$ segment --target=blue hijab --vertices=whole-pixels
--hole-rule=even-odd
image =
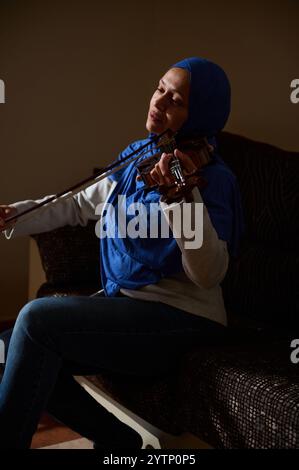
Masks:
[[[155,207],[159,206],[160,194],[156,189],[148,190],[141,181],[136,181],[137,172],[135,161],[109,177],[117,185],[107,201],[114,209],[114,214],[107,210],[103,215],[105,221],[104,228],[110,227],[115,236],[102,238],[100,242],[101,260],[101,279],[106,295],[113,296],[122,288],[137,289],[145,285],[157,283],[162,279],[183,271],[181,252],[171,232],[168,238],[151,238],[149,232],[151,216],[162,217]],[[227,242],[230,254],[237,255],[239,241],[243,228],[243,218],[239,191],[236,178],[217,153],[217,145],[214,135],[224,127],[230,112],[230,87],[228,79],[223,70],[217,65],[205,59],[197,58],[189,58],[172,65],[189,71],[190,79],[189,112],[187,120],[180,130],[181,134],[193,132],[206,136],[215,149],[211,163],[203,168],[202,176],[208,183],[206,187],[200,190],[204,203],[207,208],[211,221],[220,239]],[[127,208],[133,203],[141,203],[147,209],[143,216],[146,234],[143,238],[118,237],[120,227],[118,219],[113,216],[121,211],[124,216],[126,227],[136,214],[128,215]],[[118,156],[119,160],[148,143],[147,157],[141,156],[137,163],[156,153],[155,147],[150,141],[151,134],[148,139],[140,140],[132,143]],[[126,195],[126,201],[119,204],[118,194]]]

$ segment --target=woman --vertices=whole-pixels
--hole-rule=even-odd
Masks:
[[[141,447],[141,437],[101,407],[74,381],[73,375],[94,374],[105,371],[144,376],[152,376],[171,371],[183,353],[189,348],[204,341],[215,342],[225,329],[226,315],[220,284],[226,273],[230,254],[235,255],[242,226],[242,215],[238,189],[235,177],[217,154],[214,135],[224,127],[230,111],[230,87],[227,77],[221,68],[206,59],[190,58],[177,63],[162,77],[150,103],[146,126],[151,136],[169,129],[182,135],[196,132],[208,139],[211,161],[202,168],[202,174],[207,183],[206,187],[192,189],[191,213],[198,203],[203,204],[203,242],[199,248],[188,248],[184,236],[163,238],[119,236],[101,237],[101,277],[106,297],[41,298],[30,302],[19,313],[13,332],[6,332],[2,337],[9,346],[5,370],[0,389],[0,446],[6,448],[29,448],[42,411],[46,410],[79,433],[95,442],[98,447]],[[133,202],[141,203],[148,209],[154,203],[158,202],[173,233],[179,232],[170,214],[173,205],[162,202],[158,189],[146,190],[142,181],[138,180],[135,165],[131,164],[108,178],[94,185],[60,205],[54,206],[33,219],[18,223],[8,230],[4,218],[12,213],[34,205],[37,201],[27,201],[8,206],[1,206],[2,228],[7,237],[43,232],[65,225],[85,225],[89,219],[98,219],[97,207],[100,202],[107,201],[115,209],[119,209],[119,194],[126,196],[125,209]],[[169,186],[172,177],[169,168],[170,154],[164,154],[150,173],[159,187]],[[185,174],[193,172],[194,164],[190,156],[175,149],[175,154],[179,159]],[[153,146],[147,139],[133,143],[121,153],[119,159],[148,142],[150,153],[155,154]],[[176,208],[184,204],[184,198],[176,204]],[[106,210],[106,223],[112,222]],[[121,228],[118,220],[115,229]]]

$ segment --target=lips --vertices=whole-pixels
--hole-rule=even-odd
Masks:
[[[158,122],[162,122],[162,120],[161,116],[154,112],[150,112],[150,118],[154,121]]]

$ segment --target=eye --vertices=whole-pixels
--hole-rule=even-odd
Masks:
[[[172,98],[172,103],[176,106],[182,106],[183,104],[181,100],[173,99]]]
[[[161,94],[163,91],[163,89],[161,87],[157,87],[157,92],[158,90]]]

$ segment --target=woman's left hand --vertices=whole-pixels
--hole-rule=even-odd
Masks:
[[[200,151],[200,152],[191,151],[188,153],[184,153],[177,149],[175,149],[174,154],[179,160],[184,174],[186,176],[193,174],[197,170],[209,162],[209,158],[207,152]],[[163,153],[158,163],[154,167],[151,171],[150,174],[154,181],[160,186],[171,186],[174,182],[174,178],[170,171],[169,166],[170,161],[173,157],[173,153]]]

